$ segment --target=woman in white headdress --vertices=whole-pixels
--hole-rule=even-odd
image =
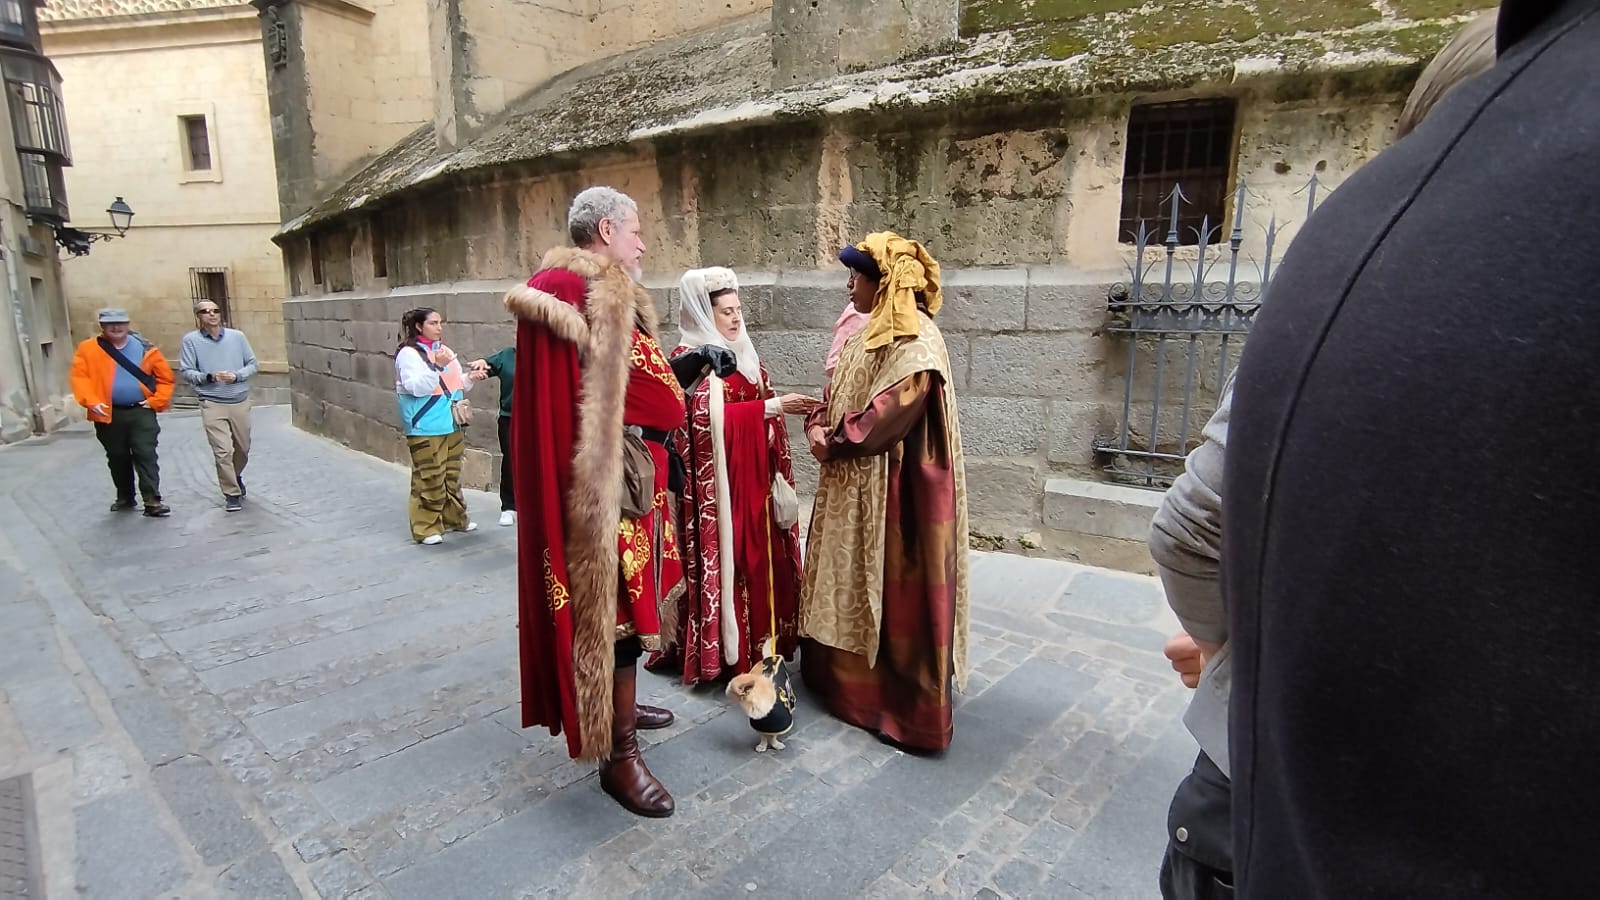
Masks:
[[[796,646],[801,553],[797,526],[798,512],[784,414],[807,415],[821,402],[797,393],[777,396],[745,327],[735,272],[716,267],[687,271],[680,281],[679,318],[681,337],[673,356],[706,344],[727,348],[737,356],[737,370],[725,379],[709,374],[692,388],[686,425],[671,438],[688,471],[683,496],[683,535],[680,543],[687,580],[676,648],[648,664],[653,671],[680,673],[688,685],[746,671],[762,658],[762,643],[774,636],[778,653],[791,660]]]

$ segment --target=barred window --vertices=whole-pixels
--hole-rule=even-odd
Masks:
[[[1178,240],[1181,245],[1211,244],[1221,242],[1234,154],[1236,102],[1230,98],[1137,105],[1129,112],[1119,237],[1122,243],[1134,243],[1142,220],[1153,244],[1165,241],[1171,226],[1171,196],[1175,187],[1181,188],[1183,199],[1178,208]],[[1200,240],[1199,231],[1204,219],[1212,230]]]
[[[215,303],[222,312],[221,322],[225,325],[232,325],[227,277],[228,269],[221,267],[190,268],[191,292],[191,301],[209,300]]]

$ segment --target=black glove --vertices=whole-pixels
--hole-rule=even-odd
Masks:
[[[719,377],[727,377],[737,369],[737,359],[734,353],[724,348],[711,345],[703,345],[697,348],[684,352],[670,361],[670,366],[681,387],[687,389],[704,374],[708,367]]]

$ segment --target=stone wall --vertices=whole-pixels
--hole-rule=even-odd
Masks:
[[[946,303],[938,318],[949,348],[967,458],[972,526],[978,532],[1014,539],[1022,535],[1052,552],[1137,568],[1143,553],[1126,546],[1130,540],[1046,528],[1044,487],[1051,478],[1095,480],[1093,442],[1112,433],[1120,406],[1121,382],[1115,375],[1119,344],[1102,334],[1108,279],[1056,266],[953,269],[947,273]],[[445,342],[469,361],[514,343],[514,328],[500,301],[512,281],[417,286],[374,296],[351,293],[319,299],[293,300],[285,305],[295,424],[402,465],[409,462],[397,420],[392,357],[400,315],[414,306],[438,307],[446,318]],[[741,298],[756,346],[779,389],[821,394],[832,325],[844,305],[843,269],[741,274]],[[487,489],[498,485],[498,451],[494,417],[500,384],[492,379],[475,387],[471,398],[480,415],[468,430],[463,479],[468,486]],[[815,491],[816,465],[807,452],[798,419],[789,420],[798,485],[803,495]],[[665,323],[675,307],[674,290],[658,280],[651,287]],[[676,329],[666,328],[661,341],[671,350]]]
[[[1104,97],[1002,109],[933,111],[917,117],[843,114],[821,121],[731,124],[704,133],[647,140],[615,152],[500,166],[402,197],[284,241],[286,265],[303,294],[290,303],[287,320],[296,422],[381,456],[402,461],[389,358],[403,309],[426,303],[445,311],[448,342],[473,358],[510,343],[512,329],[498,301],[505,288],[533,271],[546,248],[563,242],[565,208],[575,192],[591,184],[611,184],[638,199],[649,249],[645,268],[667,322],[671,286],[688,266],[734,266],[757,346],[780,387],[819,393],[831,326],[845,301],[839,246],[883,227],[923,240],[946,267],[946,306],[938,318],[949,343],[966,442],[974,530],[1092,562],[1147,569],[1142,529],[1157,493],[1104,486],[1093,445],[1118,434],[1127,378],[1135,380],[1133,443],[1147,442],[1155,354],[1144,350],[1129,370],[1126,344],[1107,332],[1106,290],[1127,277],[1135,252],[1119,233],[1124,134],[1132,96]],[[1232,93],[1238,102],[1235,173],[1247,176],[1241,282],[1253,281],[1265,252],[1265,224],[1276,217],[1280,253],[1305,217],[1304,181],[1315,171],[1329,191],[1388,143],[1401,97],[1395,92],[1351,97],[1266,83]],[[470,429],[467,481],[480,486],[494,482],[495,428],[490,420]],[[1190,433],[1192,444],[1219,388],[1214,356],[1202,360]],[[815,483],[809,455],[796,443],[802,489]],[[1197,254],[1186,247],[1174,262],[1180,280]],[[310,264],[312,241],[320,248],[322,283],[315,282]],[[1170,377],[1161,387],[1165,407],[1184,386]],[[1160,423],[1164,432],[1183,429],[1169,412]],[[492,410],[495,387],[489,387],[479,407]],[[374,255],[385,260],[387,277],[376,276]]]

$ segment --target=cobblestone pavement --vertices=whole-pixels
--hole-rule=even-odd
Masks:
[[[1167,801],[1195,751],[1179,720],[1187,695],[1158,652],[1174,625],[1152,580],[1051,561],[975,553],[971,688],[957,707],[955,744],[941,759],[909,757],[829,718],[802,694],[799,728],[785,751],[757,755],[745,719],[713,688],[688,689],[643,672],[640,691],[679,714],[675,727],[650,735],[647,762],[679,799],[675,817],[653,822],[625,815],[545,731],[517,727],[513,530],[494,527],[498,504],[488,493],[468,495],[482,530],[427,549],[408,540],[404,517],[405,471],[292,429],[285,407],[258,409],[246,511],[225,515],[196,415],[162,416],[161,460],[170,520],[106,512],[112,492],[99,446],[85,426],[0,450],[0,775],[29,775],[48,895],[151,897],[746,896],[1154,897]]]

